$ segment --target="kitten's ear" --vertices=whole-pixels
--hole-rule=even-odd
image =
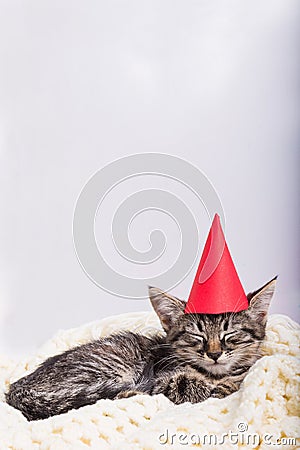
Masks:
[[[157,288],[149,286],[149,297],[153,307],[160,320],[162,326],[167,333],[179,318],[179,317],[183,315],[186,303],[183,301],[164,292]]]
[[[270,303],[274,293],[275,289],[277,276],[267,283],[262,287],[256,291],[247,295],[249,302],[249,312],[253,318],[261,323],[265,324],[267,320],[267,315]]]

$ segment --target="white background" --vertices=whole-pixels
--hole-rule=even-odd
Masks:
[[[115,159],[134,153],[161,152],[179,156],[199,167],[216,187],[225,211],[227,241],[246,291],[256,289],[275,275],[279,275],[277,290],[271,311],[284,313],[299,320],[299,88],[299,2],[290,0],[212,1],[141,0],[117,1],[31,1],[1,0],[0,8],[0,350],[17,354],[32,351],[60,328],[67,328],[116,313],[150,309],[149,302],[118,298],[99,289],[83,272],[76,258],[72,238],[72,217],[76,200],[84,184],[94,172]],[[123,188],[98,216],[109,223],[110,204],[120,202],[139,187],[134,184]],[[200,230],[200,241],[203,246],[210,224],[204,209],[195,204]],[[186,299],[194,277],[194,271],[173,291]],[[145,228],[137,222],[134,231],[137,247],[145,245]],[[144,221],[150,230],[156,228],[161,219],[155,214]],[[129,265],[125,270],[128,276],[134,276],[136,268]],[[107,250],[110,242],[103,238],[102,243]],[[159,180],[152,180],[153,188],[159,185]],[[101,247],[101,234],[96,238]],[[171,248],[177,243],[170,239]],[[158,261],[156,271],[162,270]]]

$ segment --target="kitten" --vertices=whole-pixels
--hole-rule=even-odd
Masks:
[[[99,399],[112,399],[131,396],[140,393],[156,394],[162,393],[176,404],[188,401],[193,403],[200,402],[210,397],[221,398],[234,392],[238,389],[248,370],[261,356],[260,347],[265,335],[268,308],[275,288],[275,278],[254,293],[248,294],[249,308],[240,312],[211,315],[201,314],[184,314],[185,302],[167,294],[156,288],[149,287],[150,300],[160,320],[165,332],[165,336],[157,335],[148,337],[129,331],[111,335],[77,347],[48,359],[33,372],[12,384],[6,396],[7,403],[21,411],[28,420],[36,420],[67,412],[68,410],[95,403]]]

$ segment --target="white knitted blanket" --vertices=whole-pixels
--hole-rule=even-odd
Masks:
[[[44,420],[28,422],[19,411],[12,408],[4,402],[4,395],[9,383],[32,371],[46,358],[77,345],[121,329],[129,329],[149,334],[161,329],[154,313],[135,313],[114,316],[73,329],[59,332],[32,357],[18,362],[0,356],[0,450],[25,450],[30,449],[57,450],[61,449],[82,450],[96,449],[135,450],[201,448],[229,449],[234,448],[286,449],[300,448],[300,440],[296,441],[300,430],[299,407],[299,352],[300,326],[284,315],[274,315],[269,318],[263,357],[250,370],[239,391],[223,399],[209,399],[202,403],[194,405],[187,403],[176,406],[162,395],[152,396],[144,395],[115,401],[107,400],[100,400],[95,404]]]

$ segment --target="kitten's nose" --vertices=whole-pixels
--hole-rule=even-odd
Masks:
[[[215,361],[217,361],[220,356],[221,356],[222,352],[220,351],[218,352],[207,352],[207,356]]]

